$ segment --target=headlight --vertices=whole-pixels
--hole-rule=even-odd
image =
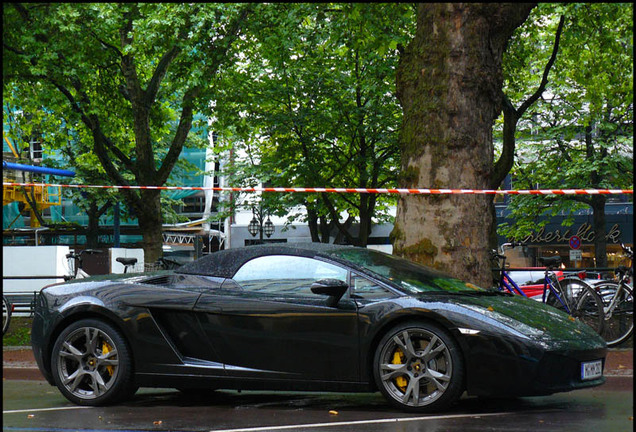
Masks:
[[[489,321],[498,324],[498,326],[505,326],[508,331],[519,337],[536,339],[546,334],[540,330],[525,324],[515,319],[491,309],[475,305],[462,304],[462,307],[473,311],[484,317]]]

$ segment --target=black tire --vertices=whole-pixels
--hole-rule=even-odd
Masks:
[[[447,409],[459,399],[464,389],[464,369],[463,358],[458,345],[448,332],[435,324],[424,322],[408,322],[397,326],[389,331],[380,341],[375,352],[373,364],[374,376],[377,385],[383,395],[393,405],[407,412],[437,412]]]
[[[605,317],[602,299],[591,287],[586,287],[576,299],[576,304],[573,316],[594,329],[597,334],[602,335],[605,327]]]
[[[12,306],[10,302],[8,301],[7,297],[3,296],[3,331],[3,335],[6,333],[9,328],[10,323],[12,314]]]
[[[52,353],[51,368],[54,380],[58,388],[65,397],[75,404],[89,406],[107,405],[122,401],[132,396],[137,389],[134,380],[130,350],[122,334],[109,324],[98,319],[84,319],[73,323],[63,330],[55,342]]]
[[[557,298],[549,288],[547,293],[546,304],[547,304],[565,312],[571,314],[574,309],[575,309],[576,303],[574,299],[576,294],[582,290],[586,284],[585,282],[577,278],[565,278],[560,280],[558,286],[555,287],[560,298]]]
[[[601,334],[609,347],[613,347],[618,346],[627,341],[633,335],[633,294],[631,288],[623,283],[619,295],[610,311],[609,308],[618,290],[619,285],[614,282],[604,282],[594,285],[594,290],[600,294],[605,310],[605,321],[603,330]]]

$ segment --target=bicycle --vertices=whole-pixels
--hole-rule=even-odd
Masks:
[[[64,277],[65,281],[90,277],[90,276],[87,272],[83,270],[83,260],[82,256],[84,253],[91,254],[98,254],[103,252],[101,250],[93,249],[86,249],[79,252],[80,253],[71,252],[66,255],[69,265],[70,272],[71,274]],[[133,269],[137,262],[137,258],[131,258],[119,257],[115,260],[123,265],[124,265],[124,274],[126,274],[128,269]]]
[[[7,331],[9,327],[12,315],[13,310],[13,306],[6,296],[4,294],[3,297],[3,336]]]
[[[604,328],[604,312],[602,300],[593,287],[578,277],[573,276],[558,278],[555,272],[562,264],[562,260],[560,256],[540,257],[539,260],[545,268],[544,271],[543,288],[541,302],[561,310],[578,319],[592,328],[600,335]],[[528,297],[525,293],[506,271],[505,264],[506,257],[503,253],[506,247],[514,247],[522,244],[514,243],[506,243],[501,246],[501,254],[494,250],[492,252],[493,259],[497,259],[500,269],[500,276],[495,287],[501,291],[507,291],[512,294]]]
[[[67,281],[75,279],[86,278],[91,276],[83,270],[83,260],[82,255],[86,253],[87,254],[97,254],[102,252],[101,250],[91,249],[85,249],[77,253],[73,251],[66,255],[66,258],[69,264],[69,275],[64,276],[64,280]]]
[[[604,304],[605,322],[603,331],[601,334],[609,347],[620,345],[632,336],[633,332],[633,289],[630,284],[633,273],[633,250],[623,244],[620,244],[626,256],[630,261],[629,267],[625,266],[620,266],[616,268],[615,272],[618,282],[605,280],[594,284],[595,289],[599,294]]]

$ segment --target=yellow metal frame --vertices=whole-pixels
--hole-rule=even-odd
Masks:
[[[30,205],[25,194],[33,192],[33,196],[35,199],[36,206],[38,211],[48,208],[52,206],[61,205],[61,190],[59,187],[39,186],[31,186],[29,190],[25,190],[25,187],[17,186],[3,186],[3,206],[15,202],[19,202]],[[3,170],[3,181],[7,183],[16,182],[17,178],[9,172]],[[40,227],[39,222],[33,210],[29,206],[31,227]],[[3,132],[4,138],[16,158],[20,158],[19,157],[14,147]],[[56,192],[52,192],[48,189],[53,188]]]
[[[34,211],[29,205],[27,198],[25,194],[31,194],[30,190],[25,191],[23,187],[15,186],[3,186],[3,206],[15,202],[20,202],[26,204],[30,213],[30,227],[39,227],[40,225]],[[35,199],[36,207],[38,211],[48,208],[52,206],[61,205],[61,194],[59,188],[56,188],[57,192],[55,193],[50,193],[47,186],[32,186],[31,188]]]
[[[13,154],[16,158],[19,158],[19,156],[16,151],[14,147],[9,140],[4,132],[3,131],[3,136],[5,140],[9,146]]]

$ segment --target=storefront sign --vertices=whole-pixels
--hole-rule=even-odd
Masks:
[[[573,229],[568,229],[563,232],[559,229],[546,232],[544,226],[540,230],[535,233],[529,235],[521,241],[524,243],[568,243],[573,236]],[[579,238],[581,243],[592,243],[596,235],[590,223],[581,224],[574,235]],[[606,237],[607,242],[612,243],[619,243],[621,235],[621,232],[618,224],[614,224],[609,231]]]

